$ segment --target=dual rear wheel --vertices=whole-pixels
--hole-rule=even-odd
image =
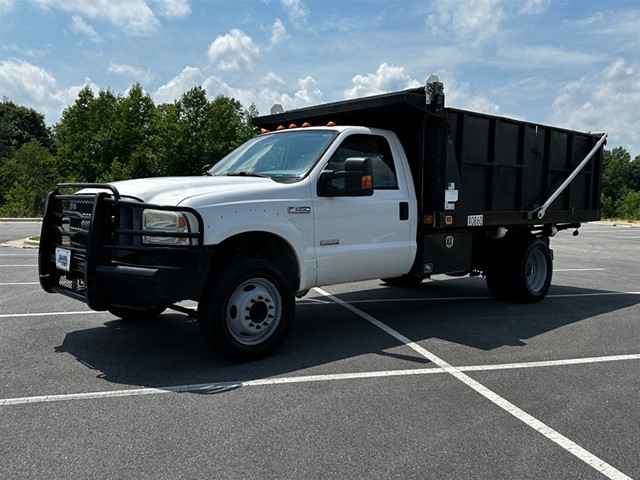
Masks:
[[[552,252],[549,248],[547,239],[530,237],[515,237],[502,240],[499,247],[495,249],[491,264],[485,272],[487,285],[491,293],[497,298],[515,301],[522,303],[532,303],[540,301],[545,297],[550,287],[553,269]]]

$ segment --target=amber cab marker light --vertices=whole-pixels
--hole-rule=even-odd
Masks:
[[[270,132],[270,130],[263,128],[261,130],[261,134],[265,134]]]
[[[312,125],[308,122],[305,122],[302,124],[302,128],[306,128],[311,126]]]
[[[291,124],[290,124],[288,128],[290,129],[294,129],[297,128],[297,125],[293,123]]]
[[[423,218],[423,223],[428,225],[432,225],[433,223],[433,216],[431,215],[425,215]]]
[[[332,121],[329,121],[327,124],[328,127],[331,127],[336,126],[336,123]]]

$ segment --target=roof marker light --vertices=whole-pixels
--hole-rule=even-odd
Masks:
[[[312,125],[308,122],[305,122],[302,124],[302,128],[306,128],[311,126]]]
[[[327,124],[328,127],[331,127],[336,126],[336,123],[332,121],[329,121]]]
[[[297,128],[297,125],[293,123],[291,124],[290,124],[288,128],[290,129],[294,129]]]

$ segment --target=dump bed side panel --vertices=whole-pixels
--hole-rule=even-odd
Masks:
[[[432,142],[446,141],[446,184],[434,183],[429,175],[437,176],[441,173],[428,167],[424,181],[433,188],[443,190],[457,180],[458,200],[454,203],[456,224],[464,223],[466,216],[484,215],[484,224],[511,224],[539,222],[532,213],[542,205],[586,157],[598,141],[598,136],[453,109],[447,109],[445,116],[447,139],[432,138]],[[578,222],[598,219],[602,153],[602,148],[547,210],[543,222]],[[425,206],[426,210],[447,211],[444,201],[435,196]],[[433,156],[440,156],[444,147],[432,144],[428,152]],[[427,155],[426,165],[431,166],[433,162]]]

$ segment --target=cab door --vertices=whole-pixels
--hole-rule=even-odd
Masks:
[[[317,285],[323,285],[401,275],[410,270],[415,252],[415,228],[412,224],[416,216],[409,213],[415,203],[408,191],[408,185],[403,175],[398,178],[399,173],[389,141],[385,136],[381,135],[355,133],[345,138],[326,164],[324,170],[343,171],[346,158],[363,157],[371,158],[373,169],[373,181],[374,193],[370,196],[322,196],[315,192],[314,205],[315,247],[317,255]],[[334,192],[344,187],[344,180],[336,179],[331,187]]]

